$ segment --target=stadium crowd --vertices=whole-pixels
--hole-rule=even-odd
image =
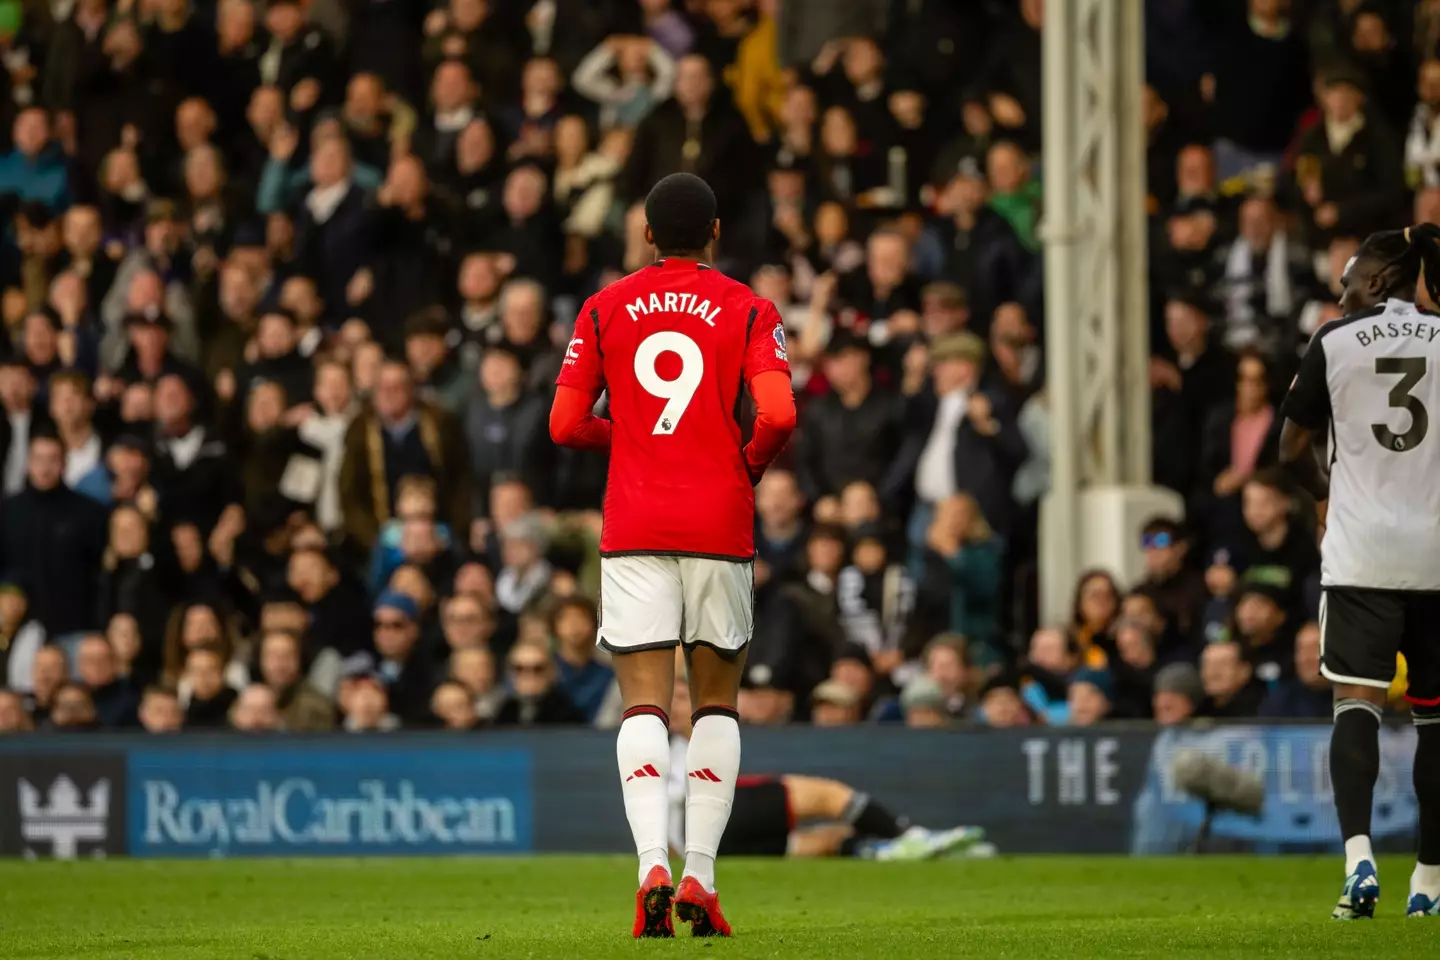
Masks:
[[[1310,332],[1335,315],[1339,273],[1367,231],[1440,216],[1440,3],[1363,0],[1147,0],[1147,97],[1155,481],[1185,495],[1189,521],[1147,525],[1143,583],[1084,575],[1069,623],[1035,621],[1036,507],[1048,484],[1041,241],[1039,0],[0,0],[0,110],[3,114],[0,383],[0,730],[356,730],[618,723],[618,690],[594,639],[603,456],[556,448],[546,429],[550,395],[578,307],[595,289],[649,262],[639,201],[662,174],[686,169],[714,185],[723,226],[719,265],[777,303],[787,324],[801,426],[795,443],[757,488],[756,632],[740,709],[749,723],[1090,724],[1109,718],[1329,717],[1329,685],[1318,676],[1318,555],[1309,514],[1274,466],[1277,404]]]

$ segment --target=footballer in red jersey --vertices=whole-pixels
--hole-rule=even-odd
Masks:
[[[745,652],[753,627],[754,485],[794,431],[795,413],[784,331],[774,305],[706,264],[711,243],[720,235],[714,194],[704,181],[690,174],[672,174],[655,185],[646,200],[646,237],[660,253],[658,261],[597,293],[582,306],[558,381],[549,427],[557,444],[611,452],[601,546],[601,618],[597,642],[612,654],[626,708],[616,747],[625,804],[640,861],[634,936],[672,936],[671,905],[696,935],[729,935],[714,887],[714,861],[733,801],[740,753],[736,705]],[[671,882],[668,859],[668,713],[675,673],[673,649],[682,645],[690,662],[693,732],[687,754],[686,863],[679,889]],[[758,409],[751,440],[743,445],[739,417],[747,388]],[[609,421],[591,413],[602,392],[608,393]]]

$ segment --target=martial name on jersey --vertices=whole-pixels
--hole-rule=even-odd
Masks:
[[[700,318],[707,324],[713,327],[722,309],[719,305],[712,307],[711,300],[698,298],[695,294],[669,291],[663,293],[651,292],[647,298],[642,295],[624,306],[632,321],[637,321],[642,317],[652,313],[689,314]]]
[[[1325,585],[1400,590],[1440,590],[1440,482],[1440,438],[1428,438],[1431,411],[1440,407],[1440,317],[1421,310],[1411,303],[1392,299],[1371,309],[1322,326],[1310,344],[1282,408],[1283,416],[1315,432],[1330,424],[1330,501],[1322,554],[1322,581]]]

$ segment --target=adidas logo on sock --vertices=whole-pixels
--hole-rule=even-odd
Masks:
[[[660,775],[653,765],[647,764],[641,768],[636,770],[629,776],[625,777],[625,782],[638,778],[653,777],[659,779]]]
[[[708,768],[688,772],[689,777],[718,783],[722,780],[717,776]]]

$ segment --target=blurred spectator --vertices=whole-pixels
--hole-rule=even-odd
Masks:
[[[549,632],[554,639],[558,687],[580,711],[591,725],[604,728],[618,727],[623,710],[619,687],[613,669],[597,660],[595,639],[598,632],[598,614],[594,604],[582,597],[572,597],[553,606],[550,612]]]
[[[903,712],[905,725],[910,728],[938,728],[946,726],[950,723],[950,717],[945,708],[946,698],[938,683],[928,677],[923,676],[914,680],[905,687],[900,698],[900,705]]]
[[[649,37],[616,36],[608,38],[591,52],[576,68],[573,81],[576,92],[600,104],[600,127],[606,131],[616,126],[635,127],[657,106],[669,98],[675,82],[676,62],[665,48]]]
[[[94,614],[98,608],[97,589],[105,545],[105,517],[103,509],[92,500],[67,488],[63,483],[64,449],[60,440],[53,433],[30,436],[25,489],[0,503],[0,570],[5,580],[21,586],[28,599],[30,613],[52,639],[99,626]]]
[[[23,201],[36,201],[54,210],[62,210],[68,205],[70,195],[67,166],[63,151],[51,140],[50,119],[45,109],[35,106],[22,110],[16,117],[12,129],[13,150],[0,158],[0,193],[13,194]]]
[[[412,597],[391,589],[380,594],[374,608],[374,648],[377,661],[374,669],[385,687],[387,712],[392,711],[405,725],[423,724],[428,716],[431,675],[429,668],[417,647],[420,637],[420,607]]]
[[[323,452],[323,474],[315,506],[316,519],[327,534],[334,534],[343,528],[343,516],[339,486],[344,456],[344,439],[355,414],[353,387],[349,369],[343,364],[332,361],[323,361],[315,368],[313,405],[299,425],[299,437],[309,445]]]
[[[1073,603],[1070,633],[1087,666],[1099,667],[1105,665],[1103,645],[1120,610],[1120,594],[1115,580],[1107,571],[1092,570],[1083,573],[1076,587]]]
[[[818,727],[834,727],[854,725],[860,722],[863,703],[861,694],[852,687],[838,680],[825,680],[810,693],[812,723]]]
[[[1404,185],[1401,157],[1393,130],[1389,129],[1383,111],[1366,107],[1361,79],[1349,70],[1331,70],[1323,79],[1323,119],[1301,137],[1295,175],[1314,228],[1325,241],[1335,235],[1366,235],[1389,222],[1400,210]]]
[[[525,643],[512,649],[507,659],[508,694],[497,711],[494,722],[498,726],[529,726],[559,724],[585,724],[587,719],[557,684],[556,668],[552,659],[541,646]]]
[[[941,634],[926,644],[921,658],[925,672],[924,676],[933,682],[941,697],[939,708],[947,720],[957,720],[966,718],[970,712],[970,703],[966,693],[971,680],[967,640],[961,636],[950,634]]]
[[[1210,510],[1209,522],[1222,531],[1234,528],[1236,496],[1256,469],[1273,465],[1277,456],[1279,422],[1270,399],[1270,372],[1268,364],[1256,353],[1241,353],[1238,363],[1234,403],[1215,408],[1207,419],[1201,445],[1200,478],[1205,485],[1196,494],[1201,508]]]
[[[443,603],[441,615],[442,631],[449,655],[462,650],[477,649],[489,651],[495,635],[497,625],[490,607],[480,598],[471,594],[457,593]]]
[[[1410,124],[1404,154],[1407,180],[1412,187],[1440,187],[1440,59],[1434,58],[1433,52],[1419,65],[1417,87],[1418,98]]]
[[[1333,698],[1330,681],[1320,673],[1321,633],[1319,625],[1313,621],[1305,624],[1295,638],[1293,675],[1271,685],[1259,708],[1259,716],[1270,717],[1321,719],[1332,714]]]
[[[807,531],[804,522],[805,500],[794,473],[778,468],[771,468],[756,488],[756,554],[769,565],[772,577],[787,579],[799,572],[802,565]]]
[[[389,710],[389,700],[385,683],[376,675],[367,673],[354,676],[342,683],[339,702],[343,717],[342,728],[345,732],[356,733],[386,732],[401,728],[401,719]]]
[[[1033,263],[1009,222],[989,203],[989,188],[976,159],[966,157],[944,187],[937,204],[938,217],[927,228],[916,250],[917,267],[924,276],[956,284],[967,298],[976,316],[988,318],[998,304],[1021,294],[1028,283],[1032,283]]]
[[[1303,245],[1288,233],[1273,199],[1266,195],[1254,195],[1245,200],[1239,210],[1239,234],[1223,253],[1223,269],[1217,282],[1216,296],[1224,305],[1223,343],[1231,350],[1255,350],[1274,357],[1282,347],[1284,335],[1313,268]]]
[[[1040,389],[1040,351],[1036,343],[1036,330],[1030,323],[1023,307],[1019,303],[1007,302],[997,307],[990,325],[989,342],[992,364],[987,387],[1005,397],[1008,408],[1018,412],[1033,393]]]
[[[503,346],[495,346],[485,351],[479,367],[479,389],[473,392],[464,411],[464,428],[472,470],[477,478],[488,478],[498,474],[515,474],[535,487],[544,480],[545,452],[549,446],[548,409],[543,397],[525,393],[524,369],[518,356]],[[488,489],[483,482],[476,494],[479,503],[488,501]]]
[[[0,734],[24,733],[33,730],[33,724],[29,716],[26,712],[20,695],[10,690],[0,689]]]
[[[44,628],[29,615],[28,600],[23,590],[15,583],[0,583],[0,663],[4,666],[2,686],[17,691],[29,690],[35,657],[46,641]]]
[[[178,697],[172,688],[158,687],[151,687],[146,689],[142,697],[139,713],[141,725],[147,733],[157,734],[174,733],[181,730],[184,720],[184,712],[180,705]]]
[[[301,675],[301,642],[294,634],[279,630],[266,633],[259,647],[259,675],[265,687],[271,694],[271,705],[284,729],[297,732],[315,732],[332,730],[335,724],[335,706]]]
[[[238,731],[251,733],[258,732],[271,732],[289,728],[283,725],[281,717],[277,709],[276,696],[273,690],[263,684],[256,683],[248,686],[238,695],[230,711],[229,721],[231,728]]]
[[[1161,618],[1175,627],[1175,637],[1165,637],[1150,624],[1151,632],[1160,643],[1163,652],[1168,656],[1167,642],[1187,643],[1198,627],[1207,593],[1203,575],[1189,563],[1191,541],[1179,523],[1167,518],[1157,517],[1147,522],[1142,529],[1142,547],[1145,565],[1144,587]]]
[[[1154,718],[1161,726],[1174,726],[1185,722],[1198,715],[1204,704],[1205,692],[1200,675],[1192,664],[1186,663],[1174,663],[1160,669],[1155,675],[1152,708]]]
[[[1070,723],[1068,695],[1069,684],[1076,667],[1077,656],[1073,646],[1063,631],[1057,628],[1041,628],[1031,638],[1026,659],[1026,672],[1019,689],[1024,702],[1047,726],[1062,726]]]
[[[850,644],[866,651],[876,675],[898,681],[897,673],[908,658],[905,647],[911,632],[911,619],[915,604],[915,585],[904,565],[889,559],[886,534],[877,522],[866,522],[857,526],[852,533],[851,564],[841,570],[836,582],[836,592],[842,627]]]
[[[894,470],[903,405],[894,394],[876,388],[871,373],[870,342],[838,331],[827,346],[824,374],[831,391],[810,403],[805,409],[796,448],[796,472],[804,497],[823,511],[817,503],[821,498],[837,496],[845,484],[855,479],[867,479],[879,489],[888,491],[897,487]]]
[[[371,405],[354,420],[347,433],[340,485],[347,534],[356,544],[368,548],[375,541],[381,525],[394,514],[396,486],[401,477],[416,475],[429,477],[436,483],[439,514],[457,530],[467,529],[470,510],[468,483],[469,471],[455,424],[444,412],[416,400],[410,372],[403,364],[388,362],[381,367]]]
[[[1225,718],[1256,716],[1264,691],[1263,685],[1253,676],[1253,669],[1241,644],[1235,642],[1209,643],[1204,649],[1201,659],[1201,678],[1206,699],[1203,711],[1205,716]]]
[[[496,659],[489,649],[478,647],[456,648],[450,657],[449,676],[463,687],[472,698],[476,714],[481,722],[493,722],[506,695],[504,688],[497,686]]]
[[[1068,690],[1068,723],[1077,726],[1090,726],[1107,718],[1111,712],[1114,695],[1114,685],[1112,677],[1107,671],[1086,668],[1075,672]]]
[[[1223,543],[1225,564],[1216,563],[1207,573],[1207,582],[1214,574],[1219,576],[1217,595],[1228,595],[1237,576],[1249,574],[1277,588],[1282,609],[1286,611],[1300,607],[1306,582],[1319,574],[1320,558],[1313,533],[1294,517],[1295,505],[1287,478],[1274,470],[1262,470],[1253,475],[1242,490],[1243,531],[1229,543]]]
[[[964,331],[936,342],[930,350],[931,386],[918,398],[916,412],[909,422],[905,443],[898,456],[904,470],[912,476],[918,504],[912,514],[909,539],[913,547],[922,542],[937,504],[961,490],[973,496],[979,512],[1002,537],[1008,532],[1012,511],[1010,491],[1014,473],[1026,457],[1024,442],[1015,425],[1015,412],[1001,395],[984,391],[979,380],[985,357],[984,343],[975,335]]]
[[[976,720],[986,726],[995,729],[1002,729],[1027,726],[1033,723],[1034,719],[1029,709],[1025,704],[1013,680],[1003,675],[997,675],[986,682],[979,692]]]
[[[1285,143],[1310,98],[1307,49],[1302,35],[1290,18],[1290,0],[1248,0],[1243,10],[1239,3],[1196,8],[1196,17],[1206,22],[1208,43],[1227,54],[1214,60],[1213,71],[1202,78],[1202,93],[1212,103],[1218,165],[1221,178],[1233,177],[1263,163],[1277,169]]]
[[[61,685],[54,697],[53,705],[48,721],[49,728],[57,731],[74,732],[92,731],[99,728],[96,718],[96,708],[87,689],[77,683],[68,682]]]
[[[1292,671],[1294,659],[1293,628],[1287,630],[1285,601],[1289,593],[1285,585],[1271,583],[1258,576],[1243,581],[1235,602],[1232,627],[1228,639],[1240,644],[1259,681],[1269,686]]]
[[[445,730],[472,730],[479,726],[480,722],[473,699],[465,687],[457,683],[445,682],[436,687],[431,700],[431,711]]]
[[[372,633],[365,590],[356,579],[343,573],[323,550],[301,549],[291,554],[286,573],[286,584],[293,591],[305,640],[303,660],[328,649],[343,657],[367,648],[366,638]],[[283,697],[284,684],[275,687]],[[275,628],[285,630],[287,626],[277,624]]]
[[[673,98],[661,104],[638,125],[629,168],[621,193],[629,204],[643,199],[655,182],[670,172],[685,171],[701,176],[712,186],[717,199],[719,220],[739,222],[745,199],[743,194],[753,183],[755,149],[741,115],[716,91],[713,68],[702,56],[691,54],[678,58]]]
[[[1154,437],[1154,481],[1188,496],[1199,481],[1200,461],[1194,441],[1214,408],[1224,403],[1232,389],[1235,376],[1235,359],[1210,334],[1209,299],[1197,293],[1180,293],[1169,297],[1164,306],[1165,343],[1151,360],[1152,418]]]
[[[543,591],[552,574],[552,566],[545,560],[546,532],[538,516],[531,514],[512,520],[500,531],[502,567],[495,581],[495,591],[500,607],[508,613],[518,615],[530,601]]]
[[[69,681],[69,665],[65,650],[56,645],[47,645],[40,648],[33,659],[31,676],[28,685],[27,711],[36,726],[41,726],[49,719],[58,690]]]
[[[127,679],[118,675],[115,652],[105,636],[96,634],[85,637],[76,647],[76,668],[79,681],[86,687],[91,697],[97,724],[103,728],[126,728],[138,725],[139,695]]]
[[[189,702],[185,708],[184,723],[187,729],[220,729],[228,724],[229,712],[237,697],[236,690],[224,682],[225,660],[220,650],[214,645],[202,645],[191,649],[186,657],[183,680],[190,690]]]
[[[976,663],[989,666],[1005,658],[999,627],[1003,543],[990,527],[972,496],[962,493],[945,498],[935,506],[923,550],[912,552],[911,566],[917,583],[916,618],[935,632],[959,633],[967,638],[969,654]]]
[[[1108,666],[1113,683],[1113,692],[1110,697],[1112,707],[1111,715],[1120,718],[1145,719],[1150,717],[1153,709],[1152,694],[1157,667],[1155,641],[1143,624],[1123,619],[1114,624],[1114,640],[1115,656]]]

